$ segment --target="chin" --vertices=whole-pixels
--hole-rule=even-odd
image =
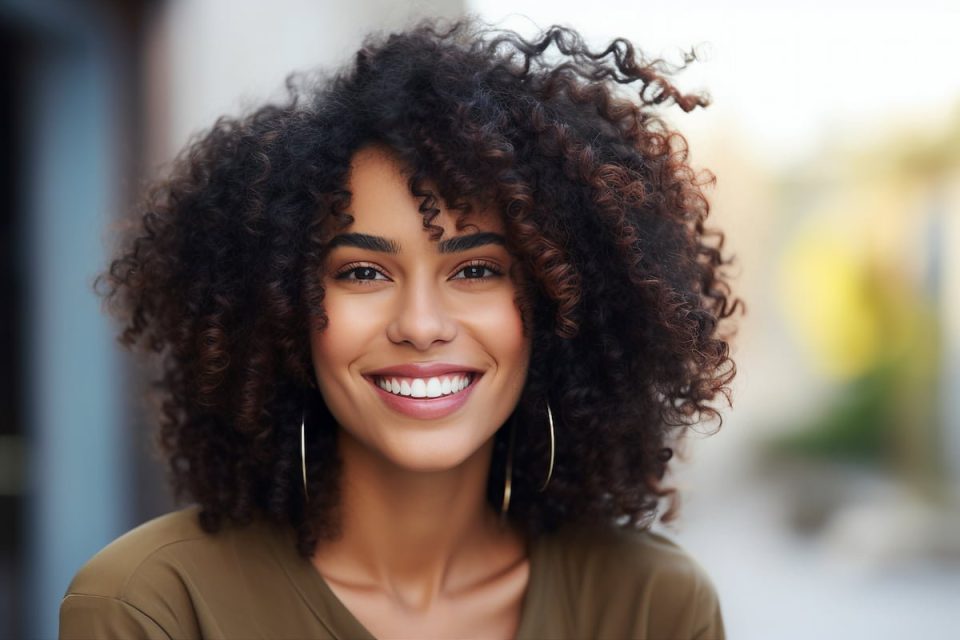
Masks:
[[[482,439],[455,437],[450,433],[421,433],[408,434],[399,438],[394,437],[380,449],[380,453],[396,466],[411,471],[426,473],[448,471],[463,464],[474,455],[480,453],[491,440],[492,436]]]

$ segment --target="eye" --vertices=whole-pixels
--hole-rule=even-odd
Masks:
[[[334,276],[336,280],[364,282],[364,283],[379,280],[384,281],[389,279],[378,269],[370,265],[362,264],[356,264],[352,265],[348,265]],[[382,276],[380,279],[376,276]]]
[[[467,280],[487,280],[502,276],[502,271],[494,264],[481,261],[476,261],[462,267],[457,271],[457,275],[452,279]],[[464,277],[456,277],[463,273]]]

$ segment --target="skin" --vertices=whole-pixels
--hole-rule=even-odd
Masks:
[[[345,245],[335,246],[324,265],[325,308],[330,323],[310,336],[317,385],[339,426],[339,450],[343,461],[341,537],[318,545],[312,562],[336,595],[366,628],[377,637],[513,637],[517,627],[529,573],[525,541],[517,532],[501,523],[484,499],[495,434],[516,407],[527,375],[531,350],[515,300],[517,285],[509,275],[513,259],[502,244],[485,244],[457,253],[442,253],[423,227],[418,200],[410,194],[404,172],[387,150],[368,146],[354,155],[348,185],[354,222],[345,232],[381,236],[399,246],[396,254]],[[428,420],[402,415],[385,405],[364,373],[400,363],[459,363],[482,371],[466,403],[450,416]],[[470,214],[469,225],[457,231],[454,216],[443,208],[433,223],[444,227],[442,240],[481,232],[504,233],[500,216],[487,210]]]

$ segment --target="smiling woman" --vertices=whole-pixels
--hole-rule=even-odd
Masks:
[[[321,396],[342,431],[341,438],[356,440],[397,467],[424,471],[459,470],[468,461],[487,472],[494,436],[516,407],[526,379],[530,347],[515,300],[518,288],[509,274],[514,261],[505,246],[502,219],[492,212],[470,216],[473,233],[458,236],[454,216],[442,208],[436,220],[447,239],[435,242],[423,231],[418,200],[411,195],[400,166],[385,148],[367,147],[354,155],[347,187],[352,195],[350,235],[334,237],[324,264],[324,307],[329,325],[311,332],[313,363]],[[358,237],[378,239],[368,243],[347,242]],[[453,394],[453,383],[469,383]]]
[[[719,324],[738,309],[723,274],[722,234],[704,227],[708,208],[680,137],[654,115],[654,106],[674,102],[687,112],[706,100],[676,91],[664,62],[646,60],[622,39],[595,53],[571,29],[553,28],[534,41],[466,22],[443,28],[428,21],[407,32],[369,40],[350,67],[324,85],[299,87],[285,106],[265,106],[242,120],[223,119],[181,157],[172,175],[145,200],[140,227],[100,281],[106,297],[127,323],[121,339],[159,354],[164,367],[160,442],[170,461],[175,490],[197,504],[145,524],[106,547],[76,575],[61,606],[61,637],[574,638],[601,637],[722,638],[723,628],[715,590],[695,561],[649,526],[663,504],[670,519],[672,490],[662,483],[674,448],[688,426],[719,414],[709,405],[735,374]],[[611,85],[639,84],[638,100],[628,100]]]

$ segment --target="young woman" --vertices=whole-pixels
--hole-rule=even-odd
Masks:
[[[109,545],[77,574],[61,606],[61,637],[226,638],[720,638],[724,633],[712,583],[688,554],[647,527],[673,492],[661,482],[684,427],[718,414],[708,403],[727,390],[735,370],[718,324],[738,308],[723,274],[722,234],[703,227],[709,207],[686,160],[685,142],[653,113],[655,105],[675,103],[687,112],[706,100],[674,89],[665,63],[646,60],[622,39],[595,53],[571,29],[553,28],[534,41],[464,22],[444,29],[431,22],[366,44],[351,67],[327,82],[294,89],[287,105],[264,107],[242,119],[222,119],[178,159],[171,176],[148,196],[139,228],[103,277],[106,296],[127,322],[121,341],[157,352],[163,363],[161,443],[177,490],[196,505],[149,522]]]

